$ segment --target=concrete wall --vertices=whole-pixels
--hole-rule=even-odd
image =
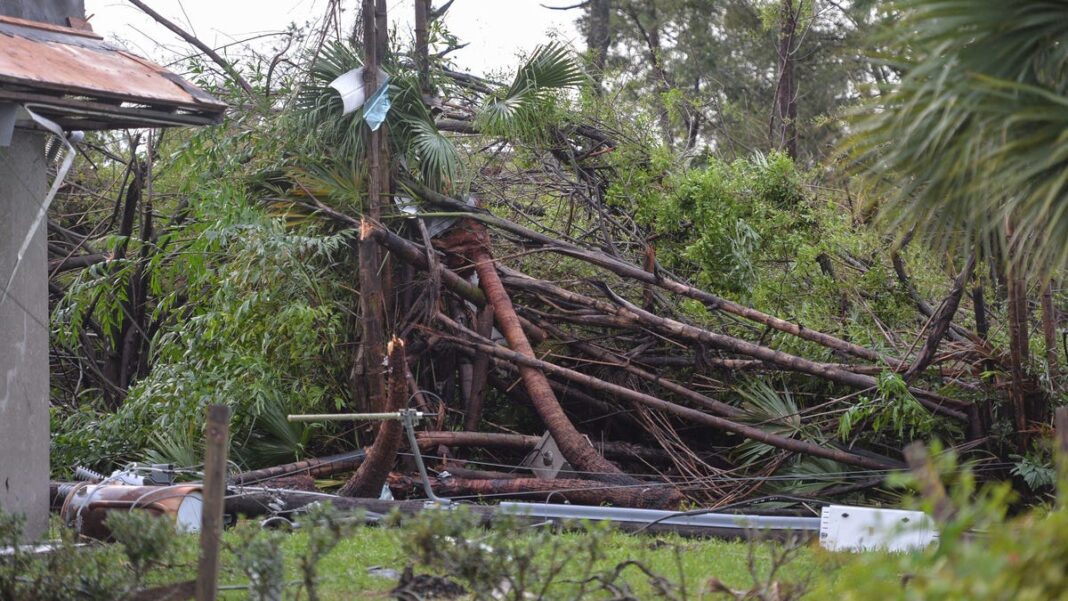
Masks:
[[[46,532],[48,516],[49,440],[48,321],[46,224],[37,233],[25,254],[7,296],[0,305],[0,509],[9,513],[24,513],[27,518],[27,534],[35,538]],[[16,130],[11,146],[0,149],[0,288],[6,284],[15,265],[16,255],[47,192],[46,164],[44,158],[44,135]]]
[[[0,510],[25,514],[27,521],[27,534],[35,539],[46,533],[48,520],[49,440],[48,318],[46,227],[40,227],[25,254],[6,298],[0,304]],[[6,285],[16,261],[16,256],[46,194],[48,185],[44,155],[44,135],[17,130],[9,148],[0,148],[0,286]],[[0,0],[0,14],[65,25],[67,16],[84,17],[84,0]]]

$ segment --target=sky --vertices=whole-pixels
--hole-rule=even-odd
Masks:
[[[561,6],[574,4],[573,0],[456,0],[444,18],[449,30],[461,40],[471,44],[452,55],[462,70],[482,75],[509,69],[517,64],[517,56],[525,54],[554,35],[560,40],[581,48],[582,40],[574,25],[579,11],[558,11],[545,8],[542,4]],[[328,0],[145,0],[148,5],[215,48],[257,36],[264,36],[250,43],[269,50],[278,39],[269,34],[282,31],[291,23],[301,24],[322,18]],[[121,43],[134,53],[162,62],[193,52],[186,43],[124,0],[85,0],[86,12],[95,30],[110,40]],[[400,36],[411,37],[414,0],[388,0],[390,19]],[[342,0],[348,19],[353,19],[360,0]],[[435,0],[435,7],[445,1]]]

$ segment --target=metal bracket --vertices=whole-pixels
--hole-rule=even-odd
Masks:
[[[435,415],[411,409],[403,409],[397,412],[375,413],[323,414],[292,414],[287,416],[287,420],[291,422],[351,421],[401,421],[404,426],[417,468],[419,472],[425,493],[430,501],[436,504],[448,506],[452,503],[449,499],[439,497],[433,492],[427,471],[418,444],[415,432],[415,425],[424,418],[435,417]]]
[[[549,432],[547,430],[543,435],[531,453],[521,462],[521,466],[529,468],[537,478],[544,480],[553,480],[562,472],[571,471],[571,466],[564,457],[557,444]]]

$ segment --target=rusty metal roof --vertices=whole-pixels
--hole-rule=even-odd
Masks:
[[[0,16],[0,101],[20,104],[56,121],[65,128],[82,130],[212,124],[221,121],[226,105],[180,77],[153,63],[106,42],[102,37],[90,31]]]

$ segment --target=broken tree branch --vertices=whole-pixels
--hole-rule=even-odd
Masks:
[[[127,0],[162,25],[202,52],[223,69],[249,96],[254,98],[255,94],[252,87],[229,62],[222,57],[209,46],[157,12],[140,0]]]
[[[650,273],[637,266],[625,262],[598,251],[582,247],[547,236],[515,223],[483,212],[476,212],[467,204],[429,189],[415,181],[405,180],[405,185],[425,200],[462,213],[471,218],[520,236],[538,244],[553,252],[569,256],[603,268],[618,275],[658,286],[674,293],[701,301],[711,310],[719,310],[742,317],[772,328],[822,345],[846,354],[895,366],[897,362],[875,351],[818,331],[780,319],[669,278],[660,273]]]
[[[365,460],[354,475],[339,491],[340,496],[359,497],[378,496],[395,461],[402,441],[403,425],[400,421],[384,421],[380,424],[373,444],[368,451]],[[407,407],[408,385],[406,377],[407,366],[404,342],[398,338],[393,338],[389,344],[388,351],[390,375],[388,405],[381,409],[385,412],[395,412]]]
[[[805,441],[786,437],[673,403],[566,368],[519,353],[497,345],[489,344],[465,337],[453,337],[457,342],[468,345],[477,350],[520,365],[537,369],[612,395],[672,414],[698,424],[705,425],[786,450],[830,459],[851,465],[873,469],[888,469],[898,467],[886,461],[858,455],[837,449],[829,448]],[[465,334],[458,324],[439,314],[438,319],[446,326]]]

